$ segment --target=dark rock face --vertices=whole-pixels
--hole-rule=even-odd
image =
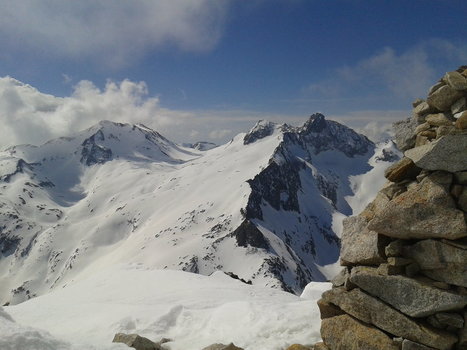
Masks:
[[[21,238],[16,236],[11,236],[11,237],[7,235],[2,232],[2,228],[0,226],[0,254],[4,257],[14,254],[21,242]]]
[[[258,248],[268,249],[269,245],[266,239],[263,235],[254,224],[252,224],[249,220],[245,220],[231,235],[236,238],[238,245],[244,247],[250,246]]]
[[[254,127],[244,138],[244,145],[247,145],[252,143],[258,140],[266,137],[272,135],[275,129],[275,124],[272,123],[268,121],[260,120]]]
[[[35,163],[33,164],[28,163],[22,159],[19,159],[15,170],[13,173],[4,175],[5,176],[0,177],[0,181],[1,180],[5,182],[10,182],[11,178],[17,174],[22,173],[24,173],[26,169],[32,171],[34,168]]]
[[[332,230],[332,218],[329,213],[334,210],[342,211],[346,204],[341,194],[351,190],[346,188],[341,178],[326,165],[321,166],[319,162],[314,166],[315,159],[328,150],[339,157],[354,158],[358,156],[369,156],[369,150],[374,148],[374,144],[365,137],[356,133],[347,127],[326,119],[322,114],[315,114],[301,127],[296,128],[286,125],[279,126],[265,122],[259,122],[245,137],[244,141],[248,144],[280,131],[282,135],[282,141],[276,149],[267,167],[248,182],[252,190],[244,214],[245,218],[255,224],[260,223],[286,244],[285,248],[293,259],[296,266],[294,273],[298,278],[295,286],[283,284],[284,289],[299,292],[310,280],[319,280],[323,278],[320,271],[313,271],[310,262],[320,257],[320,253],[316,248],[316,241],[325,239],[325,243],[319,243],[323,250],[332,250],[334,253],[328,255],[324,264],[336,261],[340,244],[339,239]],[[272,274],[281,282],[289,278],[285,276],[292,266],[281,259],[270,259],[265,262],[265,273]],[[280,229],[268,226],[267,222],[274,211],[279,211],[289,214],[291,224]],[[316,200],[316,212],[308,203]],[[259,241],[255,247],[265,247],[264,242]],[[312,197],[306,200],[301,198],[305,193]],[[269,246],[270,253],[277,253]],[[325,160],[332,165],[333,160]]]
[[[306,148],[312,145],[314,149],[315,154],[328,150],[333,149],[339,150],[349,157],[353,157],[356,155],[362,155],[368,152],[373,143],[364,136],[357,133],[351,129],[333,121],[325,120],[324,115],[318,113],[311,116],[309,120],[304,125],[299,132],[298,142]]]
[[[297,162],[291,163],[287,162],[280,165],[275,162],[271,162],[267,168],[263,170],[260,174],[256,175],[254,179],[249,181],[250,186],[252,190],[249,200],[246,214],[248,219],[263,219],[263,215],[260,207],[263,200],[269,203],[275,210],[286,210],[299,212],[300,208],[299,209],[297,194],[301,187],[301,183],[299,174],[299,170],[304,166]]]
[[[84,165],[90,166],[96,164],[102,164],[106,162],[112,158],[112,151],[106,147],[96,144],[96,141],[104,141],[104,136],[101,130],[97,132],[97,133],[84,141],[82,145],[83,146],[81,154],[82,156],[80,160]]]

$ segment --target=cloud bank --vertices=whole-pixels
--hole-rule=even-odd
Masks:
[[[279,123],[285,122],[295,125],[302,125],[307,119],[307,115],[289,115],[243,110],[195,110],[189,111],[169,109],[162,106],[159,97],[150,95],[146,83],[126,80],[120,82],[108,81],[101,90],[91,82],[84,80],[74,86],[72,94],[66,97],[58,97],[42,93],[33,87],[10,77],[2,77],[0,81],[0,120],[2,124],[0,131],[0,149],[14,145],[26,143],[38,145],[56,137],[70,136],[103,120],[134,124],[142,123],[158,131],[170,139],[179,142],[211,141],[220,144],[226,142],[238,133],[247,132],[260,118]],[[337,114],[325,113],[329,119],[333,119],[359,130],[374,140],[379,140],[382,136],[387,137],[392,122],[408,117],[407,111],[360,110]]]
[[[4,48],[17,52],[28,52],[32,49],[36,54],[48,57],[49,53],[75,59],[89,58],[94,59],[104,59],[108,65],[123,65],[151,50],[172,47],[185,51],[196,52],[210,50],[219,40],[223,32],[229,1],[207,0],[156,0],[138,0],[132,1],[120,0],[103,2],[91,0],[68,1],[58,0],[0,0],[0,43]]]
[[[225,142],[238,133],[248,131],[258,119],[265,119],[280,122],[295,120],[287,116],[237,110],[207,111],[191,111],[175,110],[162,107],[158,97],[151,96],[145,83],[126,80],[120,82],[108,81],[102,90],[89,81],[81,81],[75,87],[70,97],[57,97],[42,93],[33,87],[10,77],[2,77],[0,81],[0,120],[2,124],[0,131],[0,150],[12,145],[27,143],[37,145],[57,137],[68,136],[94,125],[102,120],[108,120],[125,123],[142,123],[160,132],[168,138],[179,142],[212,141],[219,144]],[[296,118],[297,123],[303,123],[305,118]]]

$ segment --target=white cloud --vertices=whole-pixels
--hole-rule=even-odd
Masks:
[[[126,80],[119,82],[108,81],[102,90],[89,81],[82,81],[75,85],[70,97],[60,97],[44,94],[31,86],[9,77],[2,77],[0,81],[0,121],[3,125],[0,129],[0,149],[21,143],[40,144],[57,137],[68,136],[104,120],[126,123],[142,123],[158,131],[170,139],[181,142],[212,141],[219,143],[227,141],[238,133],[248,131],[258,119],[266,119],[279,122],[298,120],[302,124],[305,118],[291,118],[287,116],[237,110],[207,111],[191,111],[173,110],[162,107],[158,97],[151,96],[145,83]]]
[[[360,99],[369,96],[407,98],[411,99],[425,96],[430,86],[447,70],[453,70],[467,61],[467,45],[463,43],[456,43],[439,39],[435,39],[422,42],[402,52],[398,52],[392,48],[388,47],[384,48],[379,52],[354,64],[338,68],[333,73],[328,79],[310,84],[304,91],[316,98],[331,98],[349,96],[355,96]]]
[[[104,59],[106,64],[121,65],[142,55],[151,50],[172,46],[185,51],[202,51],[211,49],[218,41],[222,33],[229,1],[207,0],[142,0],[128,1],[124,0],[108,1],[81,0],[77,1],[50,0],[0,0],[0,43],[3,47],[15,51],[33,53],[47,57],[59,55],[76,59],[89,58]]]
[[[108,81],[102,90],[89,81],[82,81],[75,85],[71,96],[60,97],[44,94],[32,87],[9,77],[0,78],[0,121],[3,125],[0,129],[0,149],[13,145],[24,143],[41,144],[53,138],[72,135],[97,123],[101,120],[108,120],[125,123],[142,123],[158,131],[171,140],[182,142],[211,141],[220,144],[227,141],[238,133],[247,132],[260,118],[279,123],[286,122],[293,125],[302,125],[307,119],[306,115],[299,116],[240,110],[214,110],[192,111],[174,110],[162,107],[158,97],[151,96],[145,83],[126,80],[119,82]],[[407,111],[389,111],[368,110],[326,115],[330,119],[336,120],[360,131],[375,140],[388,131],[392,122],[407,118]]]

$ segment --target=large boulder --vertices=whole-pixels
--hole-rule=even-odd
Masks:
[[[404,151],[411,148],[415,146],[415,130],[417,126],[417,121],[413,118],[407,118],[406,120],[400,121],[393,124],[393,128],[395,133],[395,142],[400,151]],[[429,106],[425,103],[428,108]],[[421,109],[422,107],[418,108]]]
[[[446,114],[442,113],[438,113],[436,114],[431,114],[426,116],[426,123],[427,123],[431,126],[449,126],[453,124],[453,122]]]
[[[467,305],[467,296],[454,293],[450,291],[440,289],[411,278],[399,275],[395,275],[387,276],[378,274],[377,269],[368,267],[356,267],[352,269],[350,281],[370,294],[381,299],[396,309],[409,316],[414,317],[423,317],[444,311],[460,310]]]
[[[400,161],[394,164],[387,168],[385,172],[385,176],[389,181],[394,182],[399,182],[403,180],[410,179],[415,179],[418,174],[420,173],[421,169],[415,165],[415,163],[410,159],[404,156]]]
[[[355,265],[359,264],[366,265],[376,265],[385,261],[384,251],[384,247],[389,243],[387,237],[382,236],[373,231],[370,231],[367,227],[367,222],[363,217],[355,216],[343,220],[342,246],[340,260],[341,258],[341,265]]]
[[[467,287],[467,244],[463,247],[460,245],[455,246],[449,243],[436,240],[430,239],[420,241],[412,245],[403,248],[403,255],[416,261],[421,270],[421,272],[427,276],[436,280],[460,286]]]
[[[405,192],[390,200],[382,209],[377,211],[374,216],[369,222],[368,229],[390,237],[406,239],[415,238],[421,239],[434,237],[450,239],[457,239],[467,236],[467,227],[463,211],[457,209],[456,204],[449,192],[452,176],[441,172],[436,172],[427,176],[419,183],[411,187]]]
[[[371,324],[387,332],[396,336],[401,337],[439,349],[448,350],[457,341],[457,337],[449,333],[421,325],[408,317],[392,308],[385,303],[371,296],[356,288],[348,292],[342,288],[335,288],[323,293],[323,299],[328,302],[338,306],[341,309],[352,316],[366,323]]]
[[[452,172],[467,171],[467,159],[466,155],[467,145],[467,134],[449,134],[451,135],[446,135],[432,142],[406,151],[405,156],[413,161],[420,168],[428,170],[442,170]]]
[[[336,350],[399,350],[398,345],[389,337],[383,332],[367,325],[362,322],[355,319],[348,315],[343,315],[323,320],[321,326],[321,335],[325,344],[331,349]]]
[[[441,111],[449,111],[452,104],[460,98],[462,97],[462,92],[454,89],[448,85],[444,85],[439,88],[430,94],[427,99],[427,103],[431,106]]]
[[[447,72],[443,78],[443,79],[449,86],[455,90],[467,90],[467,79],[460,73],[456,71],[451,71],[453,72]]]
[[[123,343],[137,350],[161,350],[163,349],[159,343],[156,343],[147,338],[139,336],[138,334],[134,334],[116,333],[112,342],[117,343]]]

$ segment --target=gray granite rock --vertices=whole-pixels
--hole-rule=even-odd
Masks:
[[[404,156],[402,159],[389,167],[385,171],[385,176],[389,181],[394,182],[398,182],[409,179],[415,179],[418,174],[420,173],[421,169],[415,165],[415,163],[410,159]]]
[[[459,91],[454,89],[448,85],[444,85],[439,88],[429,95],[427,99],[427,103],[431,106],[443,112],[445,111],[449,111],[452,104],[460,98],[462,97],[462,93]]]
[[[438,289],[414,279],[403,276],[387,276],[379,275],[376,268],[364,267],[353,267],[351,274],[350,281],[370,294],[379,298],[403,313],[412,317],[425,317],[440,312],[446,311],[459,310],[467,305],[467,296],[458,295],[452,292]]]
[[[429,239],[427,240],[422,240],[412,245],[404,247],[403,251],[403,255],[416,261],[420,268],[422,273],[433,279],[460,286],[467,287],[467,250],[443,242],[438,240]]]
[[[464,325],[464,320],[462,316],[456,313],[448,313],[442,312],[444,313],[439,313],[434,315],[434,316],[438,321],[441,325],[443,325],[447,327],[451,327],[455,328],[462,329]]]
[[[323,320],[321,324],[321,335],[325,344],[329,349],[338,350],[399,350],[398,345],[392,341],[393,340],[383,332],[375,328],[369,326],[360,321],[357,320],[348,315],[343,315]]]
[[[404,151],[411,148],[415,146],[415,130],[417,126],[417,121],[413,118],[408,118],[404,120],[394,123],[393,127],[395,135],[395,142],[400,151]]]
[[[365,293],[357,288],[349,292],[342,288],[336,288],[328,291],[324,292],[322,298],[326,301],[337,306],[344,311],[354,317],[366,323],[371,324],[393,335],[415,341],[425,345],[447,350],[458,340],[455,336],[449,333],[421,325],[408,317],[392,308],[385,303]]]
[[[449,126],[453,124],[453,122],[446,114],[442,113],[438,113],[436,114],[431,114],[426,116],[426,123],[427,123],[432,126]]]
[[[376,265],[385,261],[384,248],[389,242],[388,238],[377,234],[376,232],[368,230],[367,225],[367,221],[362,216],[354,216],[343,220],[343,231],[341,239],[342,244],[340,260],[341,258],[341,265],[347,266],[360,264],[365,265]]]
[[[449,195],[450,180],[447,180],[453,177],[447,173],[441,172],[436,172],[427,176],[419,183],[409,187],[407,191],[387,202],[385,206],[376,212],[372,219],[368,222],[368,229],[390,237],[397,238],[408,239],[415,238],[419,239],[436,237],[440,238],[455,239],[467,236],[467,228],[464,211],[457,209],[454,199]]]
[[[320,317],[322,320],[325,319],[337,316],[344,314],[344,311],[343,311],[338,307],[321,298],[317,302],[318,307],[320,311]]]
[[[437,350],[415,342],[405,339],[404,339],[402,343],[402,350]]]
[[[452,88],[456,90],[467,90],[467,79],[463,75],[456,71],[451,71],[453,72],[447,72],[444,77],[443,80]]]
[[[429,92],[428,90],[428,95],[430,95],[437,90],[443,86],[444,86],[447,84],[443,81],[441,80],[437,82],[437,83],[430,87]]]
[[[160,344],[152,341],[147,338],[137,335],[139,334],[134,334],[116,333],[112,342],[117,343],[123,343],[137,350],[161,350],[163,349]]]
[[[451,107],[451,112],[453,115],[463,111],[466,110],[467,110],[467,99],[466,97],[462,97],[454,103]]]
[[[349,273],[348,269],[344,267],[339,272],[331,281],[333,287],[339,287],[344,285],[346,278],[348,278],[349,274]]]
[[[409,158],[420,168],[430,170],[443,170],[451,172],[467,171],[467,159],[466,155],[467,143],[467,134],[459,134],[457,135],[446,135],[428,144],[405,151],[405,156]]]

